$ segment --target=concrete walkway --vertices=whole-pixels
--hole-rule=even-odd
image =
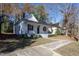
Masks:
[[[49,43],[42,45],[39,46],[41,47],[54,50],[61,47],[70,43],[72,43],[72,41],[68,40],[61,40],[51,43]]]
[[[0,55],[5,56],[61,56],[61,55],[53,51],[54,50],[61,47],[70,43],[72,43],[72,41],[66,40],[58,40],[58,41],[45,44],[37,46],[31,47],[27,47],[23,49],[20,49],[16,50],[13,52],[5,54],[0,54]]]

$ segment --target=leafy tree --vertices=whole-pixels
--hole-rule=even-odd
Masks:
[[[33,13],[37,19],[37,20],[42,21],[46,21],[47,19],[47,14],[45,10],[45,7],[43,5],[39,5],[34,7],[35,11],[34,9]]]
[[[2,14],[1,19],[2,20],[1,27],[1,31],[4,32],[8,32],[8,31],[10,27],[9,28],[10,25],[9,20],[9,16],[10,18],[11,14],[15,14],[14,11],[15,11],[14,4],[7,3],[7,4],[4,3],[0,5],[1,6],[2,6],[1,10],[2,8],[2,12],[1,16]]]
[[[9,24],[7,15],[6,17],[5,15],[3,18],[3,21],[1,25],[1,29],[2,33],[3,33],[7,32]]]
[[[32,7],[29,3],[25,3],[24,5],[23,12],[26,12],[31,13],[32,11]]]
[[[61,32],[58,28],[56,31],[56,35],[60,35],[61,33]]]
[[[4,4],[6,3],[2,4],[3,9],[2,7],[2,9],[4,13],[10,14],[13,10],[12,5],[10,3]]]

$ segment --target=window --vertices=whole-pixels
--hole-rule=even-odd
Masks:
[[[46,27],[44,25],[43,30],[44,31],[46,31]]]
[[[28,24],[28,31],[32,31],[33,29],[33,25]]]

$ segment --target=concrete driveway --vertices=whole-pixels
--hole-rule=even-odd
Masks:
[[[61,55],[53,51],[54,50],[61,47],[70,43],[72,43],[72,41],[68,40],[57,40],[57,41],[45,44],[37,46],[31,47],[26,47],[23,49],[19,49],[14,51],[10,53],[5,54],[3,53],[0,54],[2,56],[61,56]]]

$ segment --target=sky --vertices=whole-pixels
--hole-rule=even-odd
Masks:
[[[51,22],[56,23],[61,21],[63,17],[62,16],[62,15],[57,7],[57,5],[55,4],[47,4],[43,5],[45,6],[46,12],[48,12],[48,17]]]

